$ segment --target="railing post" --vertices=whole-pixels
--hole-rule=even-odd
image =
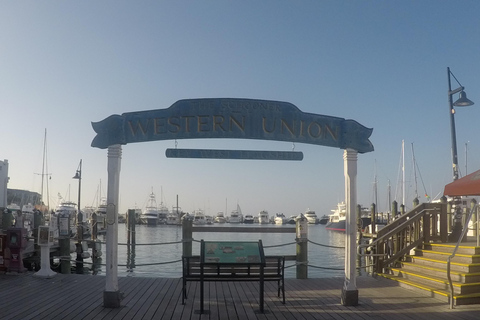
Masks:
[[[472,216],[472,225],[473,227],[472,232],[473,236],[477,237],[477,226],[476,228],[477,222],[477,216],[478,215],[474,214]],[[475,208],[476,203],[477,203],[475,199],[471,199],[470,202],[470,210],[474,210]],[[468,226],[465,227],[468,228]],[[467,234],[468,236],[468,231]]]
[[[448,241],[448,229],[449,227],[447,209],[447,199],[444,195],[440,199],[441,204],[440,219],[440,237],[441,241],[445,243],[446,242]]]
[[[189,214],[187,212],[182,218],[182,250],[183,256],[192,256],[192,238],[193,240],[192,231],[192,220]]]
[[[447,232],[450,234],[452,231],[452,225],[453,221],[452,216],[452,212],[453,202],[451,201],[450,200],[447,204]]]
[[[419,205],[419,201],[418,197],[417,197],[413,199],[413,204],[414,208]]]
[[[388,219],[389,221],[387,222],[390,222],[397,216],[398,212],[398,203],[395,201],[392,202],[392,207],[391,211],[392,217],[389,216]]]
[[[296,250],[296,279],[308,279],[308,264],[307,266],[308,260],[308,222],[304,215],[300,213],[300,217],[296,221],[296,235],[297,239]]]
[[[60,263],[60,272],[63,274],[70,274],[71,272],[70,249],[70,238],[68,237],[63,236],[58,239],[59,243],[60,253],[61,258]]]

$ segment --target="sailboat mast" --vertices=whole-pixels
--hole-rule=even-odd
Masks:
[[[376,160],[375,158],[374,167],[374,195],[375,211],[375,215],[378,210],[377,205],[378,207],[378,203],[377,186],[377,179],[376,164]]]
[[[413,144],[412,142],[411,146],[412,154],[412,158],[414,173],[415,191],[415,196],[417,199],[419,198],[418,193],[417,179],[416,170],[416,163]]]
[[[404,140],[402,140],[402,204],[404,205],[406,204],[405,197],[405,161],[404,144]]]

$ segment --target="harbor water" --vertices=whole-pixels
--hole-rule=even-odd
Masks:
[[[165,225],[152,226],[142,225],[136,225],[136,242],[135,251],[128,250],[127,241],[127,232],[125,224],[118,224],[118,276],[123,277],[127,276],[144,277],[159,277],[178,278],[182,276],[181,258],[182,254],[182,230],[181,226]],[[308,242],[308,261],[308,278],[339,277],[344,275],[345,248],[344,250],[345,234],[341,232],[326,230],[324,225],[308,225],[308,239],[315,243]],[[192,235],[194,240],[192,250],[194,255],[199,255],[200,247],[199,240],[250,241],[257,241],[261,239],[264,246],[265,255],[296,255],[295,233],[262,233],[197,232]],[[286,261],[285,277],[295,279],[296,275],[295,261]],[[295,226],[289,225],[275,225],[258,225],[258,227],[281,228]],[[105,258],[104,257],[98,274],[104,274],[105,266]],[[105,255],[105,244],[102,244],[103,258]],[[221,227],[228,227],[230,224],[222,224]],[[241,224],[235,224],[236,227],[241,227]],[[212,229],[218,225],[211,225]],[[245,225],[245,227],[252,227],[252,225]],[[100,240],[105,241],[103,235]],[[177,242],[172,244],[159,244]],[[285,246],[276,245],[289,244]],[[173,263],[167,262],[178,261]]]

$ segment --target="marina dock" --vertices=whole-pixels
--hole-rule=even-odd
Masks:
[[[103,308],[103,293],[105,286],[105,277],[73,274],[58,274],[50,279],[35,277],[32,273],[18,274],[0,274],[0,319],[105,319],[276,319],[280,320],[303,319],[429,319],[477,319],[480,312],[480,305],[464,305],[449,309],[448,303],[431,297],[423,292],[401,288],[396,282],[381,278],[362,276],[357,278],[357,285],[359,292],[359,306],[343,306],[340,302],[341,289],[343,285],[344,278],[286,279],[286,302],[284,306],[276,295],[275,284],[267,283],[265,289],[265,314],[258,313],[258,282],[235,282],[207,283],[205,293],[205,308],[209,313],[199,315],[199,283],[189,283],[188,298],[185,305],[181,305],[181,278],[171,278],[119,277],[119,289],[125,295],[120,308]]]

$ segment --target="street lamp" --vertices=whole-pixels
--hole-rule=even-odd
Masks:
[[[450,70],[449,66],[447,69],[448,77],[448,93],[449,105],[450,117],[451,135],[452,147],[453,169],[453,179],[454,181],[458,179],[458,161],[457,148],[456,137],[454,116],[455,112],[454,106],[461,107],[474,105],[472,101],[467,98],[464,88],[459,82]],[[451,76],[455,79],[459,86],[457,89],[451,90]],[[461,93],[459,99],[454,102],[452,96],[457,93]]]
[[[79,184],[78,187],[78,201],[77,206],[78,210],[77,227],[77,242],[76,249],[77,253],[76,268],[76,274],[83,274],[83,268],[82,245],[83,231],[82,224],[83,220],[83,216],[80,209],[81,191],[81,186],[82,164],[82,159],[80,162],[73,179],[78,179]]]
[[[454,117],[455,111],[454,106],[460,107],[469,106],[475,104],[467,98],[464,88],[459,82],[450,70],[449,66],[447,69],[448,81],[448,95],[450,116],[451,136],[452,147],[453,177],[453,181],[457,180],[459,176],[458,173],[458,161],[456,137]],[[452,232],[449,236],[449,241],[458,241],[462,232],[463,227],[462,224],[462,214],[460,206],[460,197],[455,197],[453,201],[455,208],[455,213],[453,223],[453,228]],[[459,86],[459,87],[453,90],[451,88],[451,76],[455,79]],[[453,102],[453,95],[457,93],[461,93],[459,99]]]

